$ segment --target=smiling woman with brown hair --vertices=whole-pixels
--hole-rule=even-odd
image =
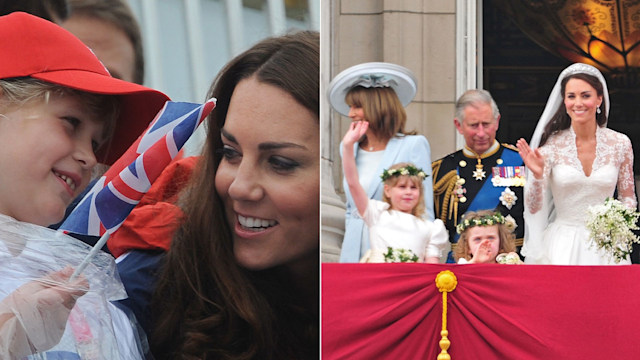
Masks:
[[[590,234],[585,221],[588,207],[602,204],[617,191],[618,198],[627,208],[635,210],[637,206],[633,172],[633,151],[631,141],[627,136],[606,127],[610,105],[606,81],[598,69],[588,64],[576,63],[563,70],[557,80],[529,145],[523,138],[516,143],[529,173],[525,190],[525,218],[527,225],[523,250],[526,263],[565,265],[607,265],[619,262],[603,250],[590,245]],[[626,256],[620,263],[631,264],[630,259]]]
[[[301,32],[264,40],[231,61],[219,74],[207,96],[217,98],[217,107],[208,118],[208,138],[198,172],[184,200],[184,221],[174,239],[162,268],[152,303],[152,313],[155,320],[151,334],[152,353],[160,359],[311,359],[319,356],[319,91],[319,35],[314,32]]]

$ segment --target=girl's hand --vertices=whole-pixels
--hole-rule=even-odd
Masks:
[[[519,151],[519,153],[524,162],[526,167],[531,171],[536,179],[541,179],[543,175],[545,159],[543,155],[539,151],[537,148],[535,150],[531,148],[527,142],[522,138],[518,140],[516,145]]]
[[[489,240],[483,240],[478,246],[473,257],[469,263],[490,263],[495,262],[495,258],[497,255],[492,252],[491,245]]]
[[[342,147],[342,164],[344,177],[348,185],[354,203],[360,215],[364,214],[366,210],[369,201],[369,197],[359,181],[359,176],[356,163],[354,151],[354,144],[364,135],[368,128],[369,123],[364,121],[356,121],[350,123],[349,129],[343,138]]]
[[[45,351],[57,344],[63,335],[70,312],[78,298],[85,294],[90,285],[82,275],[69,283],[69,278],[73,273],[73,269],[69,267],[39,279],[28,282],[12,292],[0,302],[0,356],[18,358],[37,352]]]
[[[370,122],[364,121],[355,121],[351,122],[349,130],[346,133],[343,139],[344,146],[353,147],[353,144],[360,140],[367,130]]]

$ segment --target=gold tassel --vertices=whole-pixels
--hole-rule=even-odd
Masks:
[[[436,218],[440,219],[444,222],[446,222],[448,214],[451,214],[451,201],[455,199],[457,202],[457,198],[453,191],[456,185],[456,181],[458,177],[456,170],[451,170],[438,181],[434,183],[433,187],[434,197],[434,204],[440,204],[440,199],[442,199],[442,209],[435,208]],[[437,175],[433,174],[434,178]]]
[[[453,207],[454,207],[454,218],[453,216],[454,222],[454,226],[457,226],[458,210],[458,201],[456,200]]]
[[[451,360],[451,356],[447,352],[450,346],[450,342],[448,338],[447,321],[447,293],[453,291],[457,285],[457,279],[454,273],[448,270],[440,272],[436,277],[435,282],[440,292],[442,292],[442,300],[443,304],[441,340],[438,342],[442,352],[438,355],[437,360]]]

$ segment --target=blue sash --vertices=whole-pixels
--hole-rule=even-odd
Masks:
[[[497,205],[499,201],[499,196],[502,192],[504,187],[493,186],[492,180],[492,171],[480,190],[476,195],[466,211],[476,211],[486,209],[494,209]],[[522,159],[518,153],[507,148],[505,148],[502,153],[503,164],[500,166],[519,166],[523,164]]]

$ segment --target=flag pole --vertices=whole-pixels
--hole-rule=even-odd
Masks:
[[[87,255],[71,276],[68,281],[70,282],[74,280],[86,267],[90,263],[92,259],[102,248],[106,243],[110,235],[110,232],[105,232],[100,238]]]

